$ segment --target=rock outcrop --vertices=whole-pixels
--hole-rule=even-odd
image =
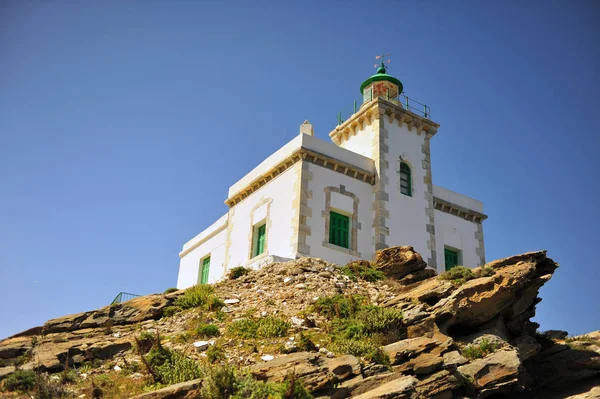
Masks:
[[[359,263],[359,267],[371,267],[384,273],[388,279],[373,282],[349,278],[339,267],[318,259],[304,258],[289,262],[272,264],[234,280],[225,281],[215,286],[215,295],[226,300],[219,320],[212,318],[220,329],[219,345],[225,353],[219,362],[236,365],[258,380],[278,383],[293,375],[317,398],[434,398],[439,399],[493,397],[518,398],[594,398],[598,391],[593,385],[600,385],[600,331],[572,339],[559,330],[543,335],[537,332],[538,325],[530,320],[534,315],[540,287],[550,279],[557,266],[542,250],[487,263],[484,274],[476,272],[473,279],[460,283],[437,277],[412,247],[404,246],[379,250],[374,261]],[[190,310],[163,318],[164,309],[174,305],[181,291],[169,294],[141,297],[121,304],[51,320],[42,326],[0,341],[0,379],[15,371],[15,363],[23,370],[37,370],[52,373],[96,361],[107,365],[84,373],[91,375],[115,373],[114,367],[122,368],[139,357],[132,349],[140,331],[154,331],[162,337],[164,345],[199,361],[206,361],[206,351],[195,351],[190,343],[179,338],[190,332],[190,325],[207,319],[207,312]],[[381,338],[379,361],[351,353],[354,349],[332,351],[322,346],[333,343],[331,321],[324,315],[310,310],[317,299],[336,295],[365,299],[370,304],[402,313],[401,325]],[[274,316],[287,322],[291,332],[279,338],[245,341],[228,334],[230,323],[246,318],[259,319]],[[198,397],[204,381],[200,378],[136,396],[147,399]],[[296,342],[294,333],[310,334],[321,339],[321,344],[313,346]],[[128,377],[132,381],[147,377],[137,372]],[[73,391],[79,395],[88,391]]]

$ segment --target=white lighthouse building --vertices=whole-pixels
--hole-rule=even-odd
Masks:
[[[357,259],[373,259],[376,250],[396,245],[411,245],[422,255],[428,266],[441,272],[457,265],[474,267],[485,263],[482,221],[487,218],[480,201],[435,185],[432,181],[430,141],[438,131],[439,125],[431,120],[428,107],[404,97],[402,82],[388,74],[383,62],[375,74],[360,85],[363,102],[345,121],[338,115],[338,126],[329,133],[332,143],[314,137],[312,125],[306,121],[300,127],[300,134],[275,152],[230,187],[225,203],[229,206],[228,212],[182,247],[177,287],[184,288],[200,283],[213,283],[224,277],[229,269],[237,266],[258,267],[269,262],[312,256],[342,265]]]

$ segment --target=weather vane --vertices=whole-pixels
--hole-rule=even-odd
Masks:
[[[390,55],[391,57],[391,53],[388,52],[387,55],[384,51],[382,54],[383,55],[378,55],[374,58],[377,60],[380,60],[381,58],[381,65],[385,66],[385,63],[389,63],[388,64],[391,62]],[[377,68],[379,64],[377,63],[375,63],[373,68]],[[386,55],[388,58],[386,59],[388,60],[384,62]]]

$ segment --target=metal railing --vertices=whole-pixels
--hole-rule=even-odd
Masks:
[[[389,90],[386,95],[375,96],[375,98],[381,98],[395,103],[405,109],[417,115],[427,119],[431,119],[430,108],[426,105],[408,97],[402,93],[398,95],[390,95]],[[340,125],[359,110],[363,105],[373,100],[374,99],[372,92],[368,93],[365,93],[365,97],[363,100],[363,104],[358,105],[358,101],[354,101],[353,107],[352,111],[347,111],[338,113],[337,118],[337,124]]]
[[[124,292],[120,292],[114,299],[111,303],[111,305],[112,305],[124,302],[140,296],[140,295]]]

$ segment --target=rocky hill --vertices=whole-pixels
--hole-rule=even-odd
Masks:
[[[342,267],[312,258],[273,264],[256,271],[234,268],[229,279],[213,286],[200,285],[187,290],[141,297],[120,304],[52,320],[0,342],[0,397],[144,398],[163,399],[188,398],[439,398],[600,398],[600,331],[573,338],[558,330],[541,333],[530,319],[534,316],[540,287],[550,279],[557,266],[542,250],[502,259],[473,270],[458,267],[438,277],[411,247],[396,247],[378,251],[375,262],[357,261]]]

